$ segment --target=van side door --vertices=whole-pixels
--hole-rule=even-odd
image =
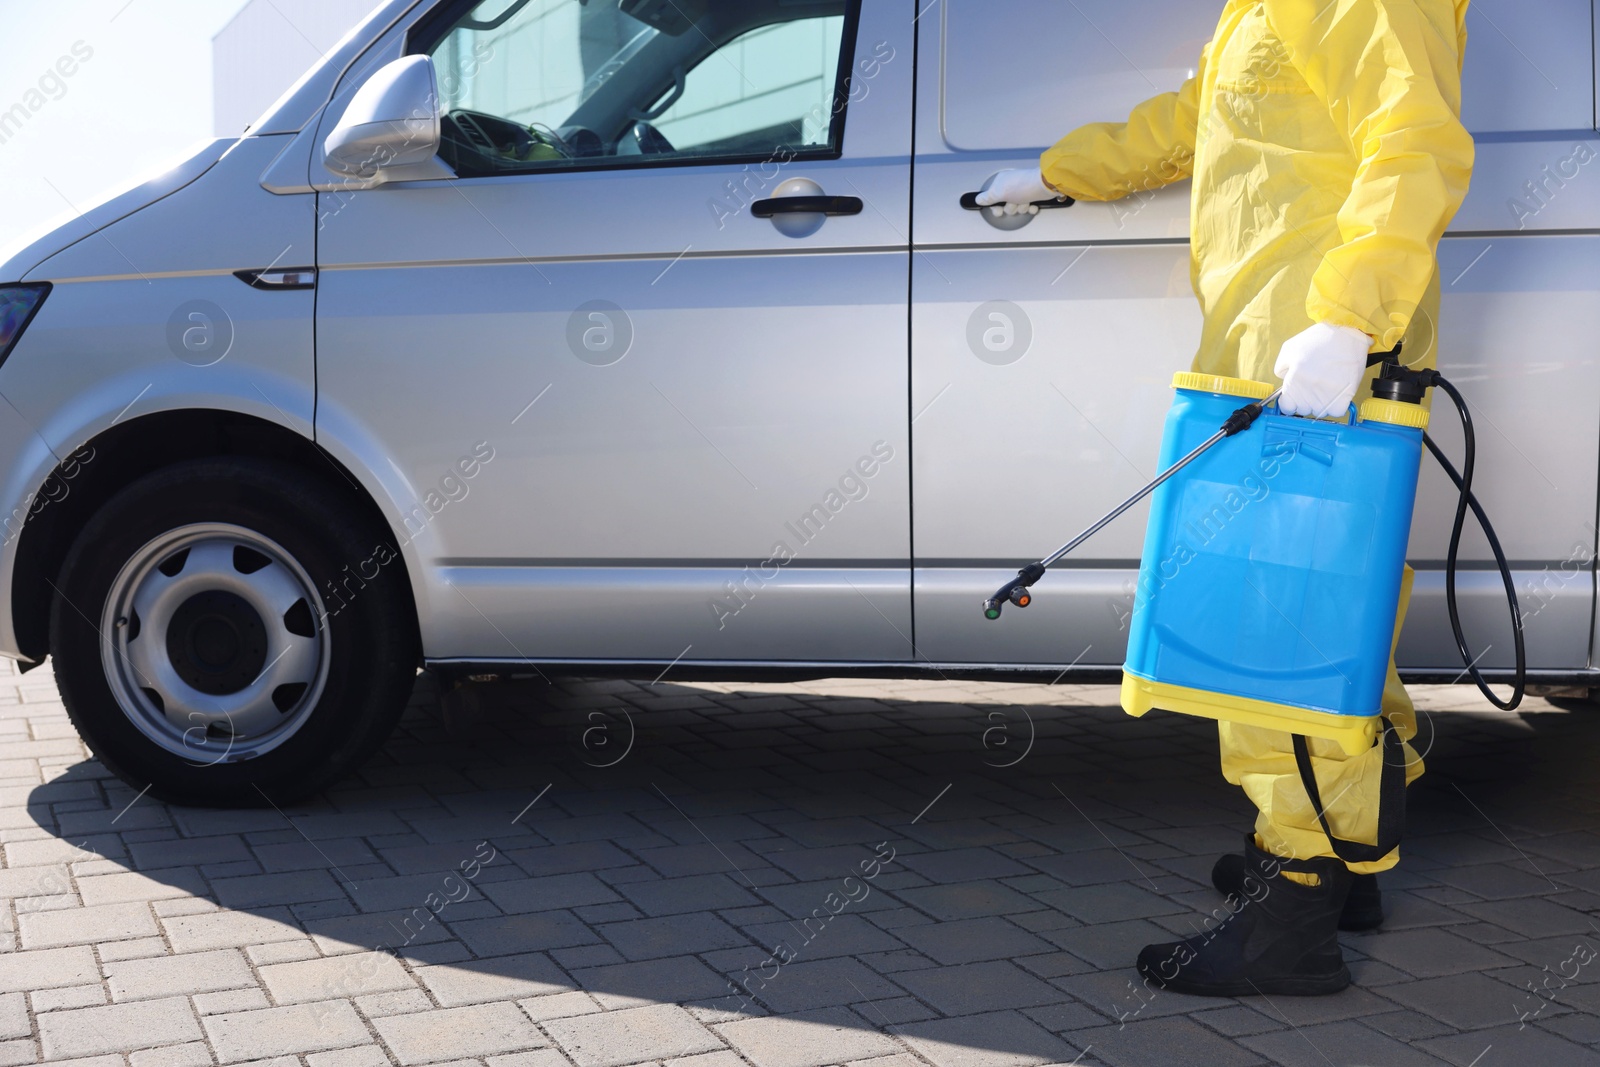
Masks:
[[[957,202],[1000,168],[1037,166],[1039,151],[1085,121],[1120,121],[1137,102],[1183,84],[1214,28],[1222,3],[1134,0],[1112,5],[949,0],[922,21],[918,94],[917,137],[912,332],[916,632],[919,656],[936,661],[1111,669],[1121,665],[1148,507],[1135,508],[1053,569],[1024,615],[989,624],[977,606],[1020,565],[1052,551],[1152,478],[1173,372],[1189,367],[1201,324],[1189,280],[1189,183],[1139,189],[1120,201],[1044,211],[1019,228],[998,228]],[[1516,573],[1531,667],[1572,672],[1590,665],[1600,448],[1600,366],[1583,340],[1600,332],[1600,190],[1591,0],[1533,0],[1505,19],[1498,10],[1469,8],[1462,115],[1479,148],[1471,193],[1439,248],[1444,311],[1435,333],[1440,367],[1464,392],[1477,420],[1477,495],[1493,520]],[[1452,678],[1461,670],[1444,603],[1444,560],[1457,493],[1431,459],[1425,462],[1408,553],[1418,573],[1398,656],[1401,667]],[[1513,662],[1502,587],[1481,534],[1468,528],[1458,585],[1462,616],[1480,666],[1506,668]],[[1461,456],[1461,433],[1449,405],[1435,402],[1432,432],[1449,455]],[[1026,73],[1029,108],[1001,96],[1013,83],[992,78],[999,66]]]
[[[960,200],[1002,168],[1037,167],[1041,151],[1078,124],[1122,118],[1135,103],[1183,83],[1215,25],[1222,4],[1148,0],[1099,5],[947,0],[920,22],[912,311],[915,590],[918,655],[936,662],[1116,667],[1121,665],[1147,509],[1142,505],[1096,536],[1041,584],[1030,608],[989,623],[980,604],[1022,564],[1050,552],[1152,478],[1172,373],[1187,366],[1199,337],[1200,316],[1189,283],[1187,183],[1114,202],[1042,211],[1020,228],[962,208]],[[1015,80],[992,75],[999,68],[1023,73],[1031,106],[1021,107],[1000,95]]]
[[[368,450],[350,465],[393,469],[406,489],[403,523],[424,578],[423,637],[429,660],[629,663],[902,660],[910,658],[909,467],[906,403],[911,49],[909,5],[882,0],[643,3],[638,0],[440,3],[376,50],[431,55],[444,112],[442,160],[456,176],[323,196],[318,317],[319,439]]]

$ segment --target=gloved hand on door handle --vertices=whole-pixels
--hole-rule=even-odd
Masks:
[[[995,207],[995,215],[1037,214],[1039,209],[1034,202],[1061,198],[1062,194],[1045,183],[1039,168],[1029,170],[1017,169],[999,171],[985,186],[975,199],[979,207]]]
[[[1317,323],[1284,342],[1273,370],[1284,384],[1277,406],[1282,413],[1320,418],[1338,417],[1345,413],[1364,375],[1372,340],[1365,332],[1348,327]]]

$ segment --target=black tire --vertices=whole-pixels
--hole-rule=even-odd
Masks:
[[[105,503],[76,539],[57,578],[50,619],[50,645],[58,687],[73,724],[102,764],[132,786],[174,803],[209,806],[258,806],[287,803],[318,792],[365,761],[388,738],[414,687],[419,650],[415,610],[406,574],[387,530],[375,528],[332,486],[298,468],[259,460],[221,458],[181,463],[143,477]],[[196,524],[228,524],[274,542],[309,579],[328,612],[312,632],[321,645],[320,697],[310,688],[294,713],[299,725],[274,747],[253,756],[210,761],[186,759],[151,739],[117,697],[103,654],[100,624],[123,568],[157,539]],[[350,583],[359,568],[369,574],[379,545],[392,555],[372,578]],[[355,593],[339,600],[332,590],[336,580]]]

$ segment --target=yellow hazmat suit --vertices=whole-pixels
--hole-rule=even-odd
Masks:
[[[1042,175],[1051,186],[1080,200],[1110,200],[1192,177],[1191,277],[1205,320],[1193,370],[1274,383],[1274,362],[1284,342],[1317,322],[1365,331],[1376,352],[1406,340],[1406,363],[1433,366],[1439,296],[1436,244],[1466,194],[1474,156],[1473,141],[1459,120],[1467,0],[1229,0],[1194,77],[1177,90],[1139,104],[1126,123],[1090,124],[1071,133],[1041,157]],[[1223,773],[1258,805],[1257,844],[1273,854],[1296,858],[1334,856],[1298,776],[1288,733],[1223,722],[1220,728]],[[1311,739],[1313,764],[1333,834],[1356,842],[1375,840],[1381,748],[1347,758],[1335,743]],[[1415,714],[1392,666],[1382,708],[1408,740],[1416,735]],[[1350,864],[1355,873],[1375,873],[1397,863],[1397,850],[1377,862]],[[1408,781],[1422,773],[1421,759],[1407,743]],[[1408,568],[1396,637],[1411,587]]]

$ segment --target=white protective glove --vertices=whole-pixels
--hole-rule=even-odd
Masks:
[[[1284,383],[1277,407],[1284,414],[1326,418],[1344,415],[1364,375],[1371,339],[1365,332],[1348,327],[1317,323],[1283,343],[1273,371]]]
[[[1044,182],[1041,169],[1036,168],[1029,170],[1016,169],[1001,171],[990,180],[976,198],[979,207],[993,207],[993,215],[1038,214],[1037,201],[1059,199],[1060,195]]]

